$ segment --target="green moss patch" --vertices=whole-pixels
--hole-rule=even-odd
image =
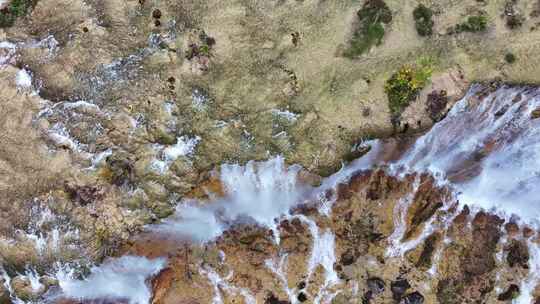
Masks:
[[[26,16],[36,4],[38,0],[13,0],[8,6],[0,11],[0,28],[11,27],[14,23],[18,17]]]
[[[368,51],[375,45],[380,45],[385,33],[385,29],[384,25],[389,24],[392,20],[392,12],[383,0],[368,0],[357,13],[358,21],[356,29],[350,42],[349,48],[344,53],[345,56],[350,58],[358,56]]]
[[[417,31],[420,36],[431,36],[433,32],[434,21],[433,20],[433,11],[429,8],[423,5],[424,4],[420,4],[413,10],[413,17],[415,21],[415,26]]]
[[[421,60],[416,66],[404,66],[391,76],[385,85],[385,91],[387,95],[390,110],[393,115],[399,116],[404,109],[416,98],[418,94],[425,86],[431,77],[432,71],[430,60]]]

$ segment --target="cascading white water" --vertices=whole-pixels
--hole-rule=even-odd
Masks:
[[[212,304],[223,304],[224,302],[222,298],[222,290],[227,292],[231,294],[240,294],[244,298],[245,304],[257,304],[255,299],[248,290],[244,288],[240,288],[233,286],[226,281],[230,280],[234,274],[232,272],[223,279],[216,271],[209,267],[204,267],[199,270],[201,274],[205,275],[209,280],[211,282],[214,289],[214,296],[212,300]]]
[[[423,136],[398,160],[390,164],[393,172],[430,172],[441,182],[450,186],[461,203],[510,215],[515,214],[528,223],[535,223],[540,216],[540,202],[535,194],[540,191],[540,119],[531,119],[531,112],[540,106],[540,91],[536,89],[503,87],[478,100],[475,96],[482,88],[476,85],[452,110],[447,117]],[[300,186],[297,179],[299,166],[286,167],[283,157],[276,157],[265,162],[251,162],[246,165],[223,165],[219,174],[226,195],[207,204],[194,201],[180,203],[174,215],[160,224],[148,227],[153,231],[174,233],[198,242],[205,243],[219,236],[234,223],[253,223],[272,230],[279,244],[278,219],[297,217],[308,226],[313,238],[311,254],[308,260],[308,278],[320,264],[325,272],[325,281],[318,294],[313,297],[315,302],[328,303],[335,294],[331,287],[340,282],[332,266],[335,262],[335,237],[331,230],[321,230],[312,219],[301,215],[290,215],[289,211],[308,196],[315,197],[350,177],[356,171],[373,167],[380,161],[376,156],[385,148],[378,140],[364,143],[371,146],[370,152],[324,180],[318,189]],[[164,260],[150,260],[140,257],[123,257],[93,268],[91,274],[83,281],[72,278],[69,272],[60,271],[57,275],[64,296],[82,299],[126,299],[133,304],[148,304],[151,294],[145,280],[160,271],[166,265]],[[445,229],[445,226],[434,226],[429,220],[419,238],[406,243],[401,242],[405,229],[405,217],[413,192],[395,207],[396,229],[390,238],[389,256],[398,257],[421,242],[435,229]],[[520,296],[514,302],[520,304],[530,304],[534,287],[540,278],[540,256],[537,245],[529,244],[531,254],[530,265],[531,275],[522,283]],[[247,302],[253,301],[249,292],[227,285],[227,278],[222,278],[212,269],[204,268],[200,270],[212,282],[216,294],[215,303],[221,303],[220,288],[243,295]],[[287,254],[283,254],[279,260],[267,260],[266,265],[281,281],[291,303],[297,303],[297,289],[289,289],[286,277]],[[183,146],[160,147],[165,161],[187,153]],[[324,199],[320,207],[320,214],[330,215],[333,200]]]
[[[280,281],[283,289],[287,295],[289,300],[292,304],[296,304],[298,301],[296,295],[297,291],[296,288],[289,288],[289,284],[286,273],[287,261],[287,254],[283,254],[278,261],[276,261],[269,259],[265,261],[266,267],[272,271],[277,277]]]
[[[117,259],[111,259],[99,266],[92,267],[88,276],[84,280],[80,280],[73,277],[74,273],[73,269],[63,267],[56,273],[61,291],[60,297],[66,297],[74,299],[87,300],[103,299],[122,300],[126,300],[131,304],[148,304],[152,294],[150,288],[147,284],[146,280],[150,277],[159,273],[166,266],[166,259],[160,258],[151,260],[143,257],[129,256],[124,256]]]
[[[297,174],[300,168],[296,166],[286,167],[283,157],[277,157],[265,162],[249,162],[246,166],[232,165],[222,165],[220,175],[226,195],[210,204],[201,205],[196,202],[189,202],[179,205],[174,216],[166,220],[161,224],[149,228],[153,230],[172,232],[178,235],[182,235],[197,241],[204,242],[211,240],[218,236],[232,224],[241,221],[247,223],[252,222],[272,230],[277,242],[279,242],[279,236],[276,219],[289,213],[290,209],[301,201],[303,189],[298,183]]]
[[[529,241],[528,246],[530,254],[529,267],[529,274],[527,278],[523,281],[520,287],[520,293],[518,297],[513,300],[513,304],[530,304],[534,301],[533,294],[540,280],[540,245],[536,244]]]
[[[527,224],[538,227],[540,223],[540,200],[537,195],[540,190],[540,120],[532,116],[532,112],[540,108],[540,89],[524,87],[502,87],[481,98],[473,97],[482,91],[482,86],[474,86],[464,98],[456,104],[445,119],[437,124],[427,133],[418,139],[415,144],[402,158],[392,165],[398,171],[403,169],[407,172],[429,172],[438,179],[439,183],[450,185],[454,189],[454,195],[462,206],[466,204],[477,210],[484,209],[498,214],[505,218],[516,217]],[[538,246],[529,241],[529,249],[531,256],[529,262],[529,275],[521,284],[519,297],[512,301],[517,304],[530,304],[533,300],[532,294],[539,282],[540,256]]]
[[[406,224],[406,220],[407,210],[411,203],[418,189],[419,185],[419,178],[417,177],[414,182],[413,186],[413,190],[404,197],[397,201],[394,207],[393,214],[394,229],[393,233],[389,236],[388,240],[389,244],[386,255],[391,257],[400,256],[404,253],[405,246],[401,243],[402,240],[407,228]]]
[[[451,183],[459,193],[457,197],[461,203],[510,215],[514,214],[529,222],[536,222],[540,216],[540,200],[536,195],[540,190],[540,119],[532,119],[531,112],[540,107],[540,93],[539,89],[501,87],[480,100],[472,96],[480,91],[481,86],[474,86],[467,96],[457,103],[444,120],[437,124],[426,134],[418,139],[414,145],[397,164],[415,172],[429,171],[442,180],[450,179],[460,175],[473,175],[464,181]],[[476,166],[478,172],[466,172]]]
[[[177,143],[173,145],[168,146],[164,146],[159,144],[154,144],[153,147],[158,154],[158,158],[154,159],[151,165],[151,167],[159,173],[163,174],[167,171],[172,163],[181,156],[188,156],[193,154],[195,148],[198,144],[200,140],[199,136],[191,138],[186,136],[181,136],[177,138]]]

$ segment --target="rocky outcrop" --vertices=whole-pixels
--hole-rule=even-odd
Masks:
[[[194,244],[180,243],[172,236],[146,241],[140,240],[125,248],[126,252],[153,257],[168,254],[170,260],[169,267],[153,279],[154,303],[206,303],[213,296],[220,296],[225,303],[232,301],[246,302],[246,295],[261,303],[291,303],[290,296],[302,303],[312,303],[315,296],[323,291],[326,269],[319,265],[309,272],[308,261],[313,249],[314,237],[308,221],[312,220],[319,228],[319,233],[329,228],[335,236],[335,262],[332,267],[340,281],[330,289],[341,291],[333,300],[333,304],[356,302],[377,304],[394,302],[403,304],[442,303],[461,303],[466,299],[476,299],[490,303],[500,298],[514,297],[518,291],[513,287],[497,285],[495,273],[516,281],[528,272],[513,273],[510,269],[526,264],[522,241],[512,240],[501,249],[501,235],[506,235],[504,221],[498,217],[484,212],[471,213],[467,207],[456,211],[447,189],[438,187],[428,175],[399,178],[390,176],[382,170],[356,172],[350,180],[336,188],[338,198],[329,217],[320,214],[312,207],[297,207],[292,217],[281,220],[278,227],[280,242],[276,244],[274,233],[263,227],[248,225],[235,225],[215,241],[202,247]],[[410,203],[404,210],[405,227],[397,228],[395,220],[396,201],[406,196],[419,179],[421,183]],[[423,239],[418,240],[429,222],[440,226],[448,218],[448,227],[430,234]],[[403,236],[408,231],[417,231],[407,238],[392,240],[396,229],[403,229]],[[417,240],[419,244],[401,253],[391,253],[408,242]],[[508,261],[498,261],[495,255],[504,250]],[[497,294],[495,285],[505,289]],[[455,213],[454,217],[447,217],[446,213]],[[438,206],[432,213],[429,206]],[[521,233],[513,233],[518,238]],[[191,292],[183,292],[189,287]]]
[[[12,303],[9,291],[5,286],[5,282],[4,278],[0,278],[0,303],[3,304],[10,304]]]

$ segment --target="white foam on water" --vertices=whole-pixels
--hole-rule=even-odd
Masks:
[[[55,56],[58,50],[58,47],[59,43],[55,38],[53,35],[48,35],[48,36],[40,40],[31,40],[19,43],[18,42],[18,46],[22,48],[35,49],[46,49],[47,51],[47,57],[46,55],[44,59],[49,58],[51,58]]]
[[[342,166],[340,170],[332,175],[324,179],[321,185],[318,189],[321,193],[328,189],[334,189],[341,183],[345,182],[350,179],[353,174],[359,171],[373,168],[373,166],[377,165],[377,158],[382,151],[383,150],[383,146],[380,140],[369,140],[361,143],[357,148],[369,148],[368,152],[360,158],[353,161],[346,166]]]
[[[307,225],[313,239],[312,249],[307,263],[306,284],[310,285],[310,279],[320,265],[324,271],[324,281],[314,298],[314,303],[328,303],[337,295],[339,291],[331,291],[331,288],[340,282],[338,275],[334,269],[334,265],[336,261],[335,250],[335,236],[329,228],[321,232],[315,221],[303,215],[293,215],[286,218],[291,219],[295,218],[300,220]],[[266,267],[272,271],[277,277],[281,283],[283,289],[287,295],[290,304],[298,304],[297,293],[297,287],[289,288],[289,283],[287,277],[287,254],[283,252],[278,261],[271,259],[265,261]]]
[[[13,294],[13,290],[11,286],[11,278],[3,268],[4,267],[0,266],[0,277],[4,280],[3,284],[10,294],[11,295]]]
[[[540,89],[523,87],[501,87],[480,98],[476,95],[482,90],[481,86],[473,86],[467,95],[455,105],[446,118],[437,124],[427,133],[418,139],[415,144],[395,165],[400,166],[409,172],[430,172],[441,182],[450,184],[461,206],[467,204],[474,210],[486,210],[508,219],[517,217],[520,221],[534,225],[539,224],[540,214],[540,200],[537,195],[540,191],[540,119],[533,119],[532,112],[540,107]],[[522,283],[520,296],[512,303],[523,304],[530,304],[533,299],[532,292],[540,280],[540,251],[537,245],[529,243],[531,255],[529,277]],[[447,182],[454,176],[458,177],[457,182]]]
[[[248,290],[244,288],[240,288],[233,286],[226,281],[230,280],[234,274],[232,272],[228,274],[226,278],[222,278],[217,272],[210,267],[207,266],[199,270],[202,274],[206,276],[212,284],[214,291],[214,296],[212,300],[212,304],[223,304],[222,290],[227,292],[231,294],[240,294],[244,299],[246,304],[256,304],[256,300],[252,294]]]
[[[16,84],[19,89],[27,89],[32,88],[32,77],[29,72],[25,69],[21,69],[17,72],[16,77]]]
[[[177,143],[174,145],[166,147],[163,151],[166,160],[171,162],[177,159],[178,157],[193,154],[196,147],[200,140],[200,137],[196,137],[190,138],[186,136],[182,136],[177,138]]]
[[[74,270],[65,268],[60,269],[56,274],[63,296],[74,299],[85,300],[109,300],[119,299],[126,300],[131,304],[148,304],[152,295],[151,290],[147,283],[147,279],[159,273],[166,265],[166,259],[160,258],[151,260],[144,257],[130,256],[125,256],[115,259],[110,259],[101,265],[92,267],[88,276],[82,280],[74,279]]]
[[[457,197],[462,204],[467,204],[489,210],[497,210],[508,215],[514,214],[529,222],[537,222],[540,217],[540,200],[536,194],[540,191],[540,119],[531,119],[531,112],[540,106],[540,89],[501,87],[478,102],[473,95],[479,92],[480,87],[475,85],[463,99],[456,104],[445,119],[437,124],[426,134],[417,140],[415,144],[398,163],[416,172],[428,171],[443,180],[464,169],[472,167],[471,163],[479,165],[478,173],[464,182],[453,184],[458,193]],[[520,101],[513,98],[521,96]]]
[[[37,292],[43,289],[45,287],[44,286],[40,281],[40,276],[34,269],[30,268],[29,267],[26,271],[25,275],[28,279],[33,292]]]
[[[9,63],[15,54],[16,52],[16,45],[13,43],[6,41],[0,41],[0,67]]]
[[[292,112],[291,112],[288,110],[273,109],[272,108],[271,113],[276,116],[287,120],[290,122],[296,122],[299,116],[300,115]]]
[[[394,229],[392,233],[388,239],[388,247],[386,253],[387,256],[392,257],[401,256],[405,249],[401,242],[405,234],[407,227],[406,218],[408,209],[413,200],[418,189],[420,184],[420,180],[417,176],[413,184],[413,190],[404,197],[399,199],[396,203],[393,210],[393,219]]]
[[[312,275],[318,265],[321,265],[325,271],[325,287],[328,287],[339,282],[338,276],[333,267],[336,261],[335,252],[335,237],[329,228],[321,233],[316,225],[310,225],[310,229],[314,238],[313,243],[313,247],[310,259],[309,258],[308,271],[309,275]]]
[[[291,304],[297,304],[298,302],[296,295],[297,291],[295,287],[289,289],[289,284],[286,273],[287,264],[287,260],[288,254],[283,254],[279,259],[279,261],[275,261],[271,259],[265,260],[265,266],[273,272],[277,277],[282,285],[282,287],[286,294]]]
[[[172,163],[181,156],[190,156],[194,154],[196,146],[197,146],[201,139],[201,138],[197,136],[195,137],[181,136],[177,138],[177,143],[173,145],[169,146],[165,146],[158,144],[153,145],[154,149],[159,156],[153,160],[151,164],[151,168],[157,172],[161,174],[165,173],[169,168]]]
[[[107,159],[107,157],[111,156],[112,154],[112,149],[108,148],[110,149],[108,149],[104,151],[93,155],[91,159],[91,165],[90,169],[95,169]]]
[[[75,152],[81,152],[80,144],[76,140],[71,138],[69,132],[66,128],[62,123],[55,123],[48,131],[48,136],[57,146],[61,147],[65,147]]]
[[[199,89],[194,89],[191,96],[192,100],[192,106],[197,110],[201,111],[205,109],[206,109],[209,99],[207,95],[202,91]]]
[[[427,273],[433,277],[437,275],[438,268],[442,255],[443,252],[446,246],[447,245],[451,243],[451,239],[446,236],[445,236],[442,242],[438,247],[435,252],[432,259],[432,263],[431,267],[427,270]]]
[[[534,299],[533,295],[536,288],[540,280],[540,245],[529,241],[528,244],[530,258],[529,259],[529,275],[525,280],[521,282],[520,288],[520,293],[518,297],[511,302],[514,304],[529,304],[533,303]]]
[[[314,273],[319,265],[324,269],[325,280],[315,297],[314,303],[319,303],[321,300],[326,302],[334,296],[329,291],[330,288],[340,282],[337,272],[334,269],[334,265],[336,261],[335,250],[335,236],[329,228],[321,232],[315,221],[303,215],[295,215],[294,217],[299,219],[303,222],[307,224],[313,239],[312,251],[308,263],[307,275],[308,281]]]
[[[78,231],[67,225],[59,223],[60,221],[52,211],[47,207],[43,207],[38,205],[32,206],[32,219],[29,224],[29,228],[25,231],[19,230],[18,231],[24,238],[33,242],[37,255],[42,255],[48,253],[56,253],[61,249],[60,244],[66,239],[70,238],[74,239],[78,238]]]
[[[52,107],[55,107],[59,105],[62,105],[64,109],[69,110],[76,110],[83,113],[92,114],[98,114],[101,112],[100,107],[96,105],[87,101],[81,100],[77,101],[71,102],[63,102],[55,105]]]
[[[188,237],[197,242],[201,242],[202,243],[219,237],[224,231],[226,227],[225,223],[221,222],[213,208],[206,208],[199,206],[194,203],[186,203],[177,205],[175,214],[173,216],[166,219],[160,224],[148,227],[153,230],[161,231],[173,234],[177,234]]]
[[[245,166],[229,164],[221,166],[220,178],[224,188],[225,196],[216,200],[215,202],[203,205],[198,205],[191,202],[185,202],[179,205],[174,216],[159,225],[150,227],[152,229],[163,230],[186,236],[198,241],[204,242],[212,240],[231,225],[239,222],[254,223],[272,230],[277,243],[279,242],[278,223],[276,219],[289,213],[290,209],[301,201],[303,188],[297,184],[297,175],[300,168],[296,166],[286,167],[283,157],[276,157],[267,161],[261,162],[249,162]]]

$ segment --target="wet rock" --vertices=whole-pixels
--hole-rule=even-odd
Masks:
[[[500,294],[497,298],[500,301],[507,301],[511,300],[515,298],[519,295],[520,290],[518,286],[514,284],[511,284],[507,289],[507,290]]]
[[[108,166],[106,175],[112,184],[120,186],[129,181],[133,180],[133,164],[128,155],[124,153],[115,153],[107,158],[106,162]]]
[[[102,200],[105,195],[105,191],[102,187],[90,185],[84,185],[80,186],[72,183],[65,183],[65,189],[69,196],[71,200],[73,200],[84,206],[91,203]]]
[[[310,172],[304,169],[302,169],[298,174],[298,181],[303,184],[307,184],[312,186],[315,187],[320,186],[322,180],[321,176],[318,175]]]
[[[463,303],[461,294],[463,293],[463,283],[461,280],[453,279],[445,279],[438,282],[436,294],[437,300],[442,304],[461,304]]]
[[[536,119],[540,118],[540,108],[538,108],[534,110],[531,113],[531,117],[532,119]]]
[[[371,146],[357,145],[357,146],[344,156],[344,160],[350,162],[361,157],[366,154],[371,150]],[[365,117],[366,109],[365,108],[363,114]],[[368,111],[368,115],[366,116],[369,116],[369,109],[367,109]]]
[[[441,90],[439,91],[434,91],[428,94],[426,103],[427,111],[431,119],[435,122],[440,121],[446,115],[445,110],[448,103],[449,99],[445,90]]]
[[[350,249],[342,254],[340,260],[340,264],[347,266],[351,265],[355,262],[357,257],[356,257]]]
[[[527,270],[528,266],[529,254],[527,245],[522,241],[516,240],[512,240],[510,244],[505,248],[508,252],[507,257],[507,261],[510,267],[518,266]]]
[[[415,235],[419,231],[423,224],[433,216],[438,209],[442,207],[446,197],[446,190],[440,188],[435,185],[435,180],[431,177],[422,176],[421,180],[421,184],[418,189],[408,210],[407,219],[408,224],[404,239],[408,239]]]
[[[398,280],[392,282],[391,285],[391,291],[394,299],[396,300],[400,300],[409,288],[411,287],[407,279],[396,279]]]
[[[418,292],[416,291],[414,292],[409,294],[404,297],[399,303],[400,304],[423,304],[424,302],[424,296]]]
[[[156,203],[152,208],[152,212],[159,218],[164,218],[168,217],[174,213],[174,207],[166,203]]]
[[[59,285],[59,281],[56,278],[48,276],[44,276],[40,278],[40,283],[43,284],[46,290],[54,286],[58,286]]]
[[[367,279],[367,286],[372,295],[377,295],[385,291],[385,284],[383,280],[379,278],[375,277],[374,277]]]
[[[160,19],[162,15],[162,14],[161,10],[157,9],[155,9],[154,11],[153,9],[152,16],[155,19]]]
[[[172,284],[174,277],[174,272],[171,268],[167,268],[163,270],[157,275],[153,278],[151,283],[153,292],[153,297],[151,302],[155,304],[162,303],[163,299],[167,293]]]
[[[384,292],[385,288],[385,284],[383,280],[379,278],[375,277],[367,279],[367,285],[368,289],[366,292],[362,297],[362,304],[366,304],[370,303],[373,298],[378,295]]]
[[[39,285],[34,289],[29,278],[24,276],[15,276],[11,281],[11,287],[13,291],[17,297],[24,301],[29,301],[37,299],[38,297],[46,291],[44,285]]]
[[[527,226],[525,226],[522,233],[524,238],[529,238],[533,236],[534,234],[534,230]]]
[[[371,179],[369,182],[369,186],[366,193],[366,198],[373,200],[378,200],[387,196],[391,189],[395,187],[397,182],[395,178],[389,176],[382,170],[378,170],[371,175]]]
[[[494,114],[495,117],[499,117],[504,115],[507,111],[509,109],[509,105],[506,105],[504,106],[496,112]]]
[[[297,300],[298,298],[298,301],[303,303],[304,302],[308,300],[306,299],[308,299],[306,294],[304,292],[300,292],[298,295]]]
[[[486,212],[479,212],[473,220],[472,242],[465,252],[461,259],[461,266],[467,276],[475,276],[487,273],[494,269],[496,264],[495,257],[496,246],[499,240],[501,234],[500,227],[503,221],[498,216],[485,213]]]
[[[264,304],[291,304],[289,301],[281,300],[276,297],[273,293],[270,293],[265,300]]]
[[[4,286],[5,280],[1,278],[0,279],[0,304],[11,304],[10,294],[9,293],[8,289]]]
[[[517,224],[513,222],[508,222],[510,223],[506,223],[504,227],[506,232],[510,235],[508,236],[515,236],[519,232],[519,228]]]
[[[349,199],[357,193],[360,188],[364,186],[370,179],[370,177],[373,172],[371,171],[360,171],[353,174],[348,183],[342,183],[337,186],[337,195],[339,200]]]
[[[421,269],[425,269],[426,270],[430,268],[432,264],[432,258],[435,247],[440,238],[439,234],[436,233],[431,235],[425,240],[423,248],[419,258],[418,259],[416,263],[416,266]]]

